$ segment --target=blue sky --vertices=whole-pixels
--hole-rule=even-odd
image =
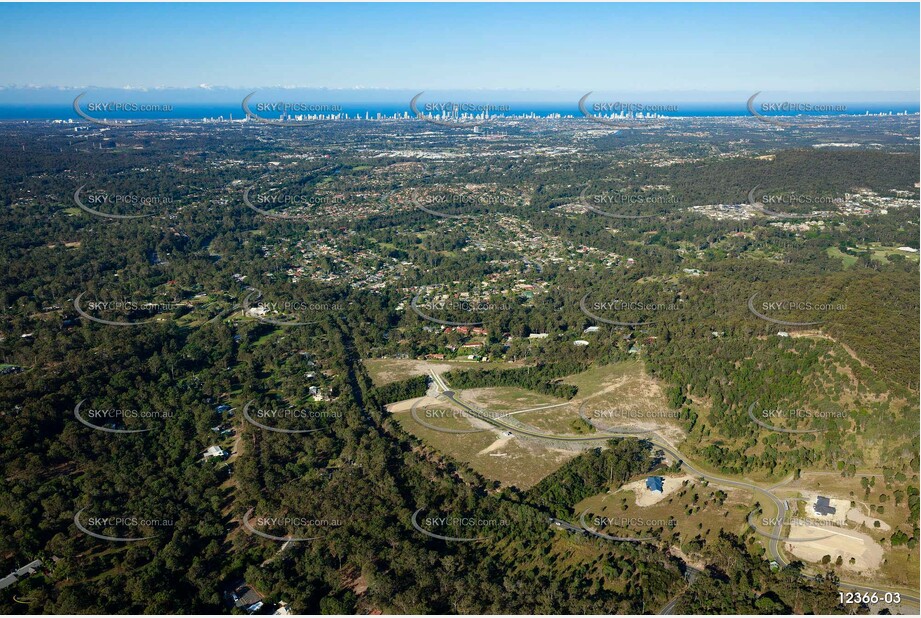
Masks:
[[[919,4],[889,4],[408,4],[211,4],[36,4],[0,5],[0,85],[196,88],[202,84],[239,87],[298,86],[340,88],[463,89],[534,89],[711,92],[773,90],[810,92],[847,91],[919,91]]]

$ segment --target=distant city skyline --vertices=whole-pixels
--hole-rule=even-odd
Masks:
[[[2,4],[0,10],[0,102],[10,102],[7,95],[75,88],[126,89],[139,92],[173,89],[199,94],[194,99],[213,102],[224,89],[303,87],[362,93],[397,91],[518,92],[536,102],[540,93],[557,93],[565,101],[571,92],[696,93],[694,101],[727,101],[759,91],[848,94],[844,100],[917,100],[919,87],[919,7],[917,3],[791,4],[342,4],[207,4]]]

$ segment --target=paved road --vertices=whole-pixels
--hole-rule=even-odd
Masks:
[[[662,441],[658,435],[651,433],[642,437],[670,456],[674,461],[682,461],[682,468],[697,476],[714,483],[748,490],[765,498],[767,503],[773,504],[777,513],[777,521],[768,544],[768,555],[782,567],[789,565],[780,549],[782,530],[787,511],[786,502],[778,497],[768,488],[750,482],[731,479],[705,472],[696,467],[678,450]],[[476,418],[510,432],[542,439],[570,442],[604,441],[616,437],[637,437],[636,434],[607,433],[601,436],[560,436],[538,432],[508,424],[503,417],[487,414],[458,398],[441,376],[432,371],[430,375],[444,397]],[[921,601],[916,592],[898,588],[878,587],[873,588],[841,580],[838,585],[840,589],[847,591],[872,592],[897,592],[901,595],[902,607],[921,610]],[[677,601],[677,596],[663,609],[671,609]]]
[[[569,523],[569,522],[551,517],[549,517],[549,523],[560,528],[573,532],[583,534],[587,531],[582,528]]]
[[[658,612],[658,615],[671,615],[674,608],[683,593],[683,592],[674,598],[665,606]]]

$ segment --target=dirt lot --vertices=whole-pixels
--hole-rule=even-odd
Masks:
[[[453,370],[461,370],[495,368],[513,368],[520,365],[509,363],[487,363],[456,361],[434,361],[410,359],[383,359],[364,359],[363,362],[375,386],[380,386],[412,377],[422,375],[427,375],[431,370],[439,374]]]
[[[437,373],[442,373],[451,369],[452,365],[444,362],[404,359],[367,359],[363,362],[375,386],[379,386],[390,383],[421,375],[426,375],[433,370]]]
[[[426,408],[440,409],[447,407],[443,399],[424,398],[392,403],[388,408],[403,428],[437,450],[467,465],[487,478],[498,481],[503,486],[515,486],[521,489],[527,489],[557,469],[567,461],[579,454],[579,450],[566,450],[549,447],[545,442],[508,435],[502,430],[462,414],[436,419],[428,418],[423,414]],[[434,430],[419,424],[410,413],[413,403],[420,401],[417,411],[428,424],[441,428],[453,430],[482,430],[475,433],[447,433]]]
[[[663,488],[663,492],[655,492],[646,488],[646,479],[642,479],[635,481],[623,486],[619,491],[633,491],[635,495],[635,502],[637,506],[645,507],[656,504],[675,492],[683,486],[684,481],[692,482],[695,478],[691,476],[682,476],[680,477],[664,477]]]
[[[833,564],[839,555],[843,562],[840,568],[856,572],[877,571],[882,563],[884,551],[882,546],[864,533],[831,526],[804,525],[798,523],[790,526],[789,536],[798,541],[786,543],[787,551],[806,561],[820,563],[824,555],[829,555]],[[799,539],[811,539],[806,542]]]

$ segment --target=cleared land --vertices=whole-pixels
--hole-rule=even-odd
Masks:
[[[892,498],[892,490],[886,487],[884,475],[868,471],[858,471],[854,477],[842,477],[840,473],[812,471],[803,473],[801,478],[785,485],[777,491],[778,495],[788,498],[805,497],[800,506],[808,513],[812,514],[805,501],[821,495],[840,501],[838,505],[843,505],[845,531],[863,534],[870,539],[883,551],[882,561],[876,571],[865,571],[867,583],[880,582],[914,588],[917,586],[918,556],[918,547],[910,548],[906,545],[893,546],[889,541],[897,528],[910,536],[912,532],[910,525],[906,523],[910,518],[907,501],[903,499],[897,507]],[[862,486],[861,478],[872,479],[874,485],[868,494]],[[831,555],[833,562],[837,556],[826,552],[818,556],[818,562],[826,554]],[[886,493],[891,497],[884,502],[880,497]],[[884,513],[877,510],[884,504]],[[800,538],[790,532],[791,538]],[[848,573],[857,574],[852,568]],[[806,555],[797,557],[807,560]],[[845,558],[844,567],[849,567]],[[802,551],[811,551],[807,547]]]
[[[693,476],[683,476],[679,477],[664,477],[662,492],[649,490],[646,486],[646,479],[640,479],[623,486],[617,493],[624,491],[629,491],[633,492],[636,505],[642,507],[651,506],[658,503],[684,486],[684,483],[693,481]]]
[[[410,410],[415,400],[400,402],[387,406],[401,427],[435,449],[465,464],[485,477],[499,482],[503,487],[514,486],[525,489],[535,484],[577,455],[579,451],[553,448],[538,441],[509,436],[505,432],[464,414],[441,414],[442,410],[449,408],[445,400],[424,397],[416,408],[417,414],[425,423],[445,430],[481,430],[474,433],[449,433],[432,429],[421,424],[412,417]]]
[[[517,420],[551,431],[563,433],[577,433],[578,426],[586,424],[580,418],[580,408],[584,417],[588,418],[598,431],[620,431],[631,432],[654,431],[671,444],[679,444],[685,437],[679,425],[676,410],[670,408],[660,383],[646,373],[644,365],[641,361],[627,361],[620,363],[595,367],[584,372],[566,377],[563,382],[578,387],[578,393],[569,406],[541,411],[530,412],[516,415]]]
[[[748,529],[747,518],[753,507],[754,499],[749,491],[705,483],[691,476],[672,476],[660,474],[666,478],[662,494],[645,490],[646,475],[631,481],[619,488],[613,487],[606,492],[587,498],[573,507],[576,518],[588,508],[591,517],[606,517],[621,525],[595,528],[608,534],[644,533],[652,529],[682,547],[699,535],[707,539],[715,538],[722,529],[742,534]]]
[[[788,551],[803,560],[811,562],[821,562],[824,555],[830,556],[831,562],[835,562],[839,556],[843,559],[840,568],[860,573],[878,570],[882,563],[884,551],[882,546],[877,543],[869,536],[861,532],[828,526],[802,525],[798,523],[790,526],[790,537],[798,541],[785,544]],[[799,541],[799,539],[812,539],[807,541]]]
[[[487,362],[420,360],[416,359],[403,359],[376,358],[362,360],[375,386],[380,386],[420,375],[427,375],[430,371],[434,371],[438,374],[453,370],[500,368],[512,368],[520,366],[519,364],[499,362],[495,363]]]
[[[458,397],[479,409],[493,414],[506,415],[511,423],[521,423],[544,433],[565,435],[588,434],[593,430],[578,415],[581,406],[584,414],[605,409],[615,416],[602,423],[613,430],[655,430],[671,441],[680,442],[683,435],[674,418],[665,418],[663,413],[674,415],[674,411],[669,411],[659,383],[646,374],[642,362],[630,361],[598,367],[568,377],[563,380],[578,387],[578,395],[570,402],[517,387],[476,388],[458,391]],[[390,404],[389,409],[406,430],[440,451],[466,464],[486,477],[498,481],[504,486],[529,487],[554,471],[561,465],[592,444],[555,443],[513,435],[455,411],[445,412],[446,401],[424,398],[417,412],[425,423],[447,431],[439,431],[423,425],[412,418],[410,411],[415,400]],[[387,359],[378,359],[365,362],[376,384],[416,375],[423,375],[433,371],[437,374],[460,367],[481,367],[485,364],[474,364]],[[478,433],[455,433],[480,428]],[[487,365],[508,367],[512,365],[496,363]]]

